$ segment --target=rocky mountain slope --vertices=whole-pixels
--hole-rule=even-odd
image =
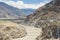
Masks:
[[[60,0],[52,0],[52,1],[42,7],[38,8],[35,12],[35,13],[28,16],[27,15],[27,19],[25,21],[28,25],[32,25],[39,28],[42,28],[42,35],[40,35],[35,39],[38,40],[60,40]]]
[[[33,26],[37,25],[35,26],[40,27],[43,23],[44,22],[47,20],[51,21],[56,20],[58,20],[59,19],[60,21],[60,1],[56,0],[58,1],[54,0],[50,2],[42,7],[39,8],[34,12],[35,13],[28,16],[27,17],[26,21],[24,21],[30,25],[35,25]]]
[[[23,18],[25,16],[20,9],[14,7],[2,2],[0,2],[0,18],[7,18],[12,19],[13,17],[13,19],[22,17]]]

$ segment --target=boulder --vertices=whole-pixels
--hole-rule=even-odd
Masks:
[[[16,39],[16,38],[21,38],[27,35],[26,29],[22,25],[19,25],[11,22],[7,22],[7,23],[0,23],[0,32],[1,34],[0,35],[3,35],[3,37],[2,38],[5,40],[6,39],[6,40]],[[7,39],[8,37],[9,39]],[[3,31],[1,32],[1,31]],[[4,38],[6,38],[4,39]],[[10,24],[11,23],[11,24]],[[4,35],[3,34],[4,34]]]

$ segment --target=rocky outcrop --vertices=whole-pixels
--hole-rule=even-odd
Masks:
[[[24,27],[17,24],[10,22],[8,22],[4,23],[6,22],[1,22],[0,25],[0,39],[3,40],[10,40],[18,38],[21,38],[27,35],[26,29]]]
[[[48,40],[46,39],[50,40],[51,38],[54,40],[55,39],[55,40],[59,38],[60,38],[60,21],[48,22],[49,21],[45,22],[45,24],[42,28],[42,35],[40,35],[35,39],[38,40]],[[53,39],[53,38],[54,38],[54,39]]]

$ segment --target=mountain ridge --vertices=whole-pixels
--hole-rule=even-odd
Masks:
[[[24,16],[24,15],[20,9],[14,7],[7,4],[3,2],[0,2],[0,18],[10,18],[8,19],[13,18],[19,18]]]

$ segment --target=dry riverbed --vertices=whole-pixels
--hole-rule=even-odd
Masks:
[[[35,40],[37,36],[41,33],[41,29],[40,28],[36,28],[31,26],[27,26],[21,25],[24,26],[26,28],[27,34],[26,36],[22,38],[14,39],[12,40]]]

